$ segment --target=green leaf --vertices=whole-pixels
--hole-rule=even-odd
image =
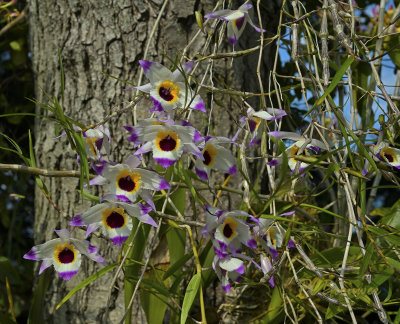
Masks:
[[[376,209],[372,212],[375,212],[375,216],[378,212],[382,212],[380,216],[384,216],[380,223],[390,226],[398,230],[400,230],[400,199],[390,208],[384,208],[386,209],[381,208],[380,210]]]
[[[129,303],[135,287],[134,283],[127,279],[129,277],[133,278],[138,276],[138,273],[142,266],[139,262],[142,260],[148,237],[150,229],[150,226],[146,226],[139,223],[137,219],[133,218],[132,221],[133,225],[131,237],[127,241],[127,246],[131,241],[138,225],[140,228],[134,242],[134,248],[130,250],[128,257],[129,262],[125,263],[125,270],[124,291],[125,307],[127,307]],[[125,322],[130,323],[132,309],[131,308],[127,315]]]
[[[29,146],[30,163],[31,168],[32,167],[36,167],[36,163],[34,155],[32,140],[31,134],[30,130],[28,130]]]
[[[400,50],[399,46],[400,42],[400,35],[392,35],[394,36],[386,37],[384,43],[384,47],[386,51],[389,51],[389,55],[393,62],[396,66],[398,68],[400,68]]]
[[[393,324],[400,324],[400,307],[393,322]]]
[[[64,71],[62,61],[61,51],[60,47],[58,52],[59,56],[60,70],[61,91],[62,101],[63,103],[64,101]]]
[[[175,263],[183,257],[185,253],[186,239],[186,231],[180,229],[174,228],[170,228],[166,234],[170,258],[171,265]],[[186,189],[182,188],[178,188],[170,197],[175,206],[182,215],[184,215],[186,203]],[[172,207],[169,211],[171,214],[177,216],[177,214]]]
[[[365,273],[367,269],[370,264],[372,257],[375,251],[375,246],[370,242],[369,242],[367,247],[366,252],[363,258],[362,257],[361,266],[359,272],[359,273],[361,276]]]
[[[305,114],[304,118],[310,114],[317,106],[322,104],[327,97],[335,88],[346,72],[348,68],[352,63],[354,61],[354,57],[350,56],[346,59],[346,60],[341,66],[333,78],[330,84],[324,93],[314,104],[310,110]]]
[[[189,259],[193,256],[193,252],[186,254],[179,259],[169,267],[169,268],[164,274],[162,280],[166,280],[168,278],[177,271],[182,269],[183,267]]]
[[[345,140],[348,151],[351,152],[350,142],[348,138],[347,133],[349,134],[356,144],[360,154],[367,160],[375,171],[375,172],[379,172],[375,162],[364,145],[354,132],[349,128],[347,123],[343,115],[343,112],[336,107],[331,97],[330,100],[331,104],[334,113],[339,123],[339,127],[343,135],[344,140]],[[351,160],[353,166],[355,169],[353,158],[351,153],[349,157]]]
[[[17,285],[21,283],[21,280],[19,276],[19,272],[15,269],[9,259],[3,256],[0,256],[0,283],[5,284],[6,280],[6,276],[7,277],[11,285]]]
[[[164,319],[165,313],[167,309],[168,304],[169,292],[161,280],[160,275],[160,270],[153,269],[145,273],[146,278],[148,278],[147,283],[151,286],[152,290],[145,289],[141,289],[140,298],[141,304],[146,316],[148,324],[162,324]],[[144,288],[146,284],[142,284],[142,288]]]
[[[345,251],[345,247],[334,247],[318,252],[311,257],[312,260],[316,266],[323,267],[333,267],[341,265],[343,260],[343,256]],[[348,263],[350,263],[357,259],[360,255],[360,247],[352,246],[349,248]]]
[[[327,320],[332,318],[343,311],[343,307],[335,305],[331,303],[330,303],[328,307],[327,311],[325,315],[325,319]]]
[[[84,280],[79,284],[72,289],[62,300],[56,307],[56,311],[57,310],[74,294],[81,289],[85,287],[92,282],[97,279],[101,277],[119,265],[119,263],[114,263],[105,267],[96,273],[90,276]]]
[[[400,262],[394,259],[387,257],[386,256],[387,261],[394,267],[400,271]]]
[[[189,283],[187,287],[182,306],[182,310],[180,323],[185,324],[190,310],[194,300],[196,296],[200,286],[201,278],[201,274],[197,272],[192,278]]]
[[[385,265],[386,266],[382,269],[380,269],[379,273],[375,275],[374,276],[373,274],[372,281],[369,286],[369,288],[377,288],[383,284],[386,281],[393,276],[394,272],[395,271],[391,268]]]
[[[261,322],[266,324],[268,323],[272,323],[279,315],[282,311],[283,310],[282,303],[282,298],[280,290],[278,286],[275,286],[272,293],[271,300],[268,306],[268,312]]]
[[[46,270],[40,277],[39,275],[39,281],[35,289],[31,305],[29,312],[28,320],[28,324],[45,323],[43,313],[45,297],[51,279],[52,273],[50,270]]]
[[[400,246],[400,237],[393,233],[391,233],[387,231],[384,229],[377,227],[378,226],[367,225],[367,229],[371,232],[375,234],[380,238],[386,239],[388,242],[392,244],[396,247]]]
[[[354,102],[356,106],[358,112],[361,117],[362,123],[362,129],[367,129],[367,126],[373,126],[371,125],[366,125],[367,108],[368,96],[365,92],[365,90],[369,90],[369,81],[372,70],[369,63],[363,62],[355,62],[352,67],[352,76],[353,82],[359,87],[353,87]],[[373,115],[370,117],[370,123],[374,121]],[[373,111],[370,112],[373,114]]]

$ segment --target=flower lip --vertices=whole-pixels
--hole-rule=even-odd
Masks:
[[[204,162],[203,160],[204,165],[209,166],[211,166],[214,162],[215,158],[214,158],[217,153],[217,150],[210,144],[208,144],[204,150],[203,152]]]
[[[244,16],[242,17],[241,17],[237,19],[233,20],[233,22],[236,26],[239,31],[242,27],[245,21],[245,16]]]
[[[108,228],[112,229],[119,228],[123,227],[126,223],[126,217],[123,212],[121,208],[116,208],[118,209],[107,209],[103,211],[103,222]]]
[[[96,142],[98,139],[95,137],[86,137],[85,139],[87,144],[89,145],[91,151],[94,156],[97,156],[97,151],[96,153],[95,144],[97,149],[98,149],[98,146]],[[100,146],[101,148],[101,145]]]
[[[228,239],[231,239],[236,233],[236,228],[238,224],[233,218],[229,217],[227,217],[224,222],[224,223],[222,231],[223,235]]]
[[[132,181],[131,176],[128,175],[128,176],[121,178],[118,180],[118,184],[120,188],[126,191],[133,191],[135,188],[135,183],[136,182]]]
[[[205,151],[203,154],[204,159],[204,163],[205,165],[209,165],[211,161],[211,157],[209,153],[207,152],[209,151]]]
[[[73,246],[69,244],[60,244],[56,246],[54,254],[57,262],[63,264],[68,264],[74,262],[75,258],[76,258],[76,254],[75,250]]]
[[[121,190],[129,192],[134,192],[139,189],[140,183],[140,178],[141,178],[140,174],[139,174],[135,172],[130,172],[127,170],[122,170],[118,176],[117,177],[117,185]]]
[[[169,152],[176,150],[178,146],[178,137],[176,133],[174,132],[168,132],[162,131],[157,133],[157,137],[156,144],[162,151]]]
[[[171,103],[175,102],[178,98],[179,92],[180,92],[180,88],[171,81],[170,80],[166,80],[161,83],[158,88],[158,93],[161,98],[166,101]]]
[[[253,118],[248,120],[250,131],[251,132],[253,133],[257,128],[260,121],[260,119],[258,118]]]
[[[230,238],[233,234],[234,231],[233,230],[230,225],[231,224],[225,224],[224,229],[223,227],[223,232],[224,236],[227,236],[225,237]]]
[[[396,157],[394,152],[393,149],[385,147],[383,147],[380,153],[381,157],[385,159],[390,163],[396,162]]]

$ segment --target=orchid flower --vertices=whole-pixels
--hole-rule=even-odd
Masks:
[[[237,168],[236,161],[231,152],[227,149],[218,144],[226,143],[233,144],[232,140],[227,138],[219,137],[206,137],[204,142],[199,145],[202,149],[202,154],[203,158],[197,159],[195,166],[195,170],[197,174],[201,180],[208,180],[211,169],[215,169],[232,175],[236,174]]]
[[[184,120],[174,120],[170,119],[164,120],[157,118],[149,118],[142,120],[138,121],[135,126],[123,126],[131,134],[127,140],[133,143],[135,147],[140,145],[144,142],[143,138],[145,129],[149,126],[160,125],[173,125],[188,126],[193,127],[191,123]],[[199,132],[195,129],[193,140],[196,142],[200,141],[203,139]]]
[[[110,154],[110,147],[111,139],[110,132],[108,128],[102,125],[101,125],[93,129],[90,129],[83,133],[85,147],[87,153],[93,156],[97,159],[100,157],[101,153],[105,154],[109,156]]]
[[[142,67],[145,74],[151,82],[149,83],[135,88],[143,92],[149,93],[154,105],[153,111],[165,112],[169,115],[176,109],[180,109],[189,108],[205,112],[205,106],[203,101],[199,95],[195,95],[189,86],[186,86],[184,75],[188,74],[193,68],[195,62],[191,61],[182,65],[182,71],[178,69],[172,72],[161,64],[154,62],[140,60],[139,62]]]
[[[141,204],[129,204],[124,202],[120,202],[115,199],[113,201],[101,203],[90,208],[85,212],[74,217],[69,224],[72,226],[87,226],[86,237],[95,230],[100,227],[104,235],[110,238],[113,244],[119,246],[128,238],[131,233],[132,227],[132,221],[130,215],[142,222],[157,227],[157,225],[154,221],[148,214],[151,208]]]
[[[59,237],[59,238],[51,240],[43,244],[35,246],[27,253],[22,257],[26,259],[38,261],[43,260],[39,271],[39,275],[47,268],[53,265],[61,278],[65,280],[69,280],[77,273],[81,263],[81,253],[86,255],[93,261],[105,264],[104,259],[97,253],[98,248],[91,245],[88,241],[71,238],[70,232],[65,229],[55,231]]]
[[[237,258],[228,257],[221,260],[218,256],[215,256],[212,265],[215,272],[220,281],[221,281],[222,287],[225,292],[229,292],[231,286],[230,281],[240,282],[243,274],[244,274],[245,270],[243,261]]]
[[[264,275],[268,275],[271,272],[272,268],[272,264],[269,258],[269,257],[266,256],[262,254],[261,253],[260,257],[262,272],[263,270]],[[274,277],[272,274],[269,279],[268,282],[271,288],[274,288],[275,286]]]
[[[223,257],[227,256],[227,252],[234,254],[240,254],[242,251],[242,244],[250,248],[257,248],[257,243],[251,234],[250,227],[253,226],[242,220],[248,218],[257,224],[258,220],[245,212],[240,210],[226,211],[222,211],[214,207],[207,207],[206,214],[207,221],[205,230],[203,230],[203,235],[206,233],[210,235],[213,239],[215,253],[223,258]]]
[[[135,155],[141,154],[152,151],[154,160],[164,168],[166,168],[174,164],[181,156],[184,151],[190,153],[201,159],[204,159],[201,152],[194,143],[196,139],[196,131],[193,127],[176,125],[171,121],[167,123],[143,127],[141,131],[144,144],[135,153]]]
[[[258,137],[258,129],[262,121],[267,120],[265,121],[281,119],[282,117],[287,115],[285,111],[280,109],[272,108],[268,108],[264,111],[256,111],[252,108],[248,108],[247,113],[247,117],[243,116],[239,121],[242,128],[248,123],[249,129],[251,136],[251,140],[248,146],[261,143],[260,135]],[[238,135],[238,132],[234,138],[235,140]]]
[[[380,160],[385,162],[395,168],[400,169],[400,149],[389,147],[387,143],[383,142],[379,143],[381,144],[375,145],[373,147],[373,152],[376,157]]]
[[[311,150],[317,153],[322,149],[327,149],[324,143],[318,140],[312,139],[307,139],[296,133],[288,132],[275,131],[267,133],[274,137],[278,140],[285,138],[297,141],[286,149],[286,153],[288,157],[288,165],[292,172],[295,171],[297,163],[300,163],[299,173],[303,171],[309,164],[305,162],[298,161],[294,158],[307,141],[309,142],[304,149],[302,154],[308,157],[309,153],[308,150]],[[282,156],[280,156],[266,163],[271,166],[275,166],[282,163]]]
[[[142,160],[136,156],[130,155],[124,164],[108,165],[104,168],[102,175],[95,178],[90,181],[90,185],[103,185],[109,183],[109,188],[110,194],[106,195],[102,199],[116,198],[126,202],[134,202],[138,195],[145,201],[155,210],[154,202],[153,202],[150,190],[162,190],[171,188],[166,180],[155,172],[139,168],[137,168]]]
[[[227,34],[229,42],[234,46],[243,32],[247,22],[258,32],[261,32],[261,29],[254,24],[249,15],[248,11],[252,8],[252,4],[243,4],[236,10],[225,9],[216,11],[205,15],[204,17],[210,19],[220,19],[227,22]],[[265,32],[265,30],[262,31]]]

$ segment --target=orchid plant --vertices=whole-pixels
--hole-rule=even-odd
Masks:
[[[99,250],[88,242],[93,236],[110,240],[114,248],[120,247],[120,259],[126,270],[134,263],[144,267],[140,277],[136,272],[128,279],[152,288],[171,292],[171,300],[175,305],[182,300],[181,324],[185,322],[194,299],[199,295],[202,323],[206,323],[204,295],[207,281],[206,271],[213,272],[225,293],[260,285],[275,298],[272,308],[286,303],[285,299],[301,308],[308,301],[316,312],[327,305],[315,307],[312,298],[323,296],[335,300],[331,304],[338,308],[357,306],[347,294],[343,279],[345,271],[349,271],[346,263],[354,230],[364,256],[371,260],[374,246],[394,252],[385,262],[398,271],[399,263],[393,259],[400,244],[395,243],[398,223],[380,208],[375,214],[386,218],[379,230],[364,222],[368,210],[365,195],[368,172],[379,172],[377,165],[382,164],[392,173],[393,182],[399,181],[395,173],[400,167],[400,151],[393,140],[389,141],[379,132],[379,140],[366,147],[360,142],[357,131],[348,126],[343,114],[330,96],[331,88],[319,86],[314,92],[325,89],[324,98],[315,101],[304,117],[313,119],[308,128],[293,127],[293,116],[280,89],[276,86],[277,97],[264,91],[260,79],[260,93],[225,90],[222,95],[240,96],[241,114],[235,115],[233,136],[212,127],[212,96],[220,90],[196,80],[196,67],[202,60],[186,60],[186,56],[174,61],[171,68],[158,62],[140,60],[136,68],[144,73],[150,83],[134,87],[139,93],[134,100],[143,100],[148,106],[147,117],[125,126],[125,144],[129,145],[130,155],[119,161],[112,161],[114,146],[110,130],[101,124],[83,128],[68,129],[63,134],[73,134],[82,170],[91,167],[97,175],[86,174],[88,182],[80,188],[95,204],[67,220],[73,230],[59,229],[55,231],[59,237],[35,246],[23,256],[27,260],[42,261],[39,274],[52,265],[61,279],[70,280],[80,269],[83,254],[96,263],[106,264]],[[205,18],[226,21],[228,43],[237,45],[247,23],[263,38],[265,30],[256,26],[250,17],[251,4],[246,2],[237,9],[222,9],[206,14]],[[146,263],[135,259],[130,249],[148,244],[137,239],[145,232],[154,231],[156,237],[166,235],[168,243],[167,270],[149,264],[151,253]],[[320,188],[332,195],[334,186],[341,187],[337,202],[316,208]],[[307,242],[315,236],[328,233],[335,238],[332,248],[329,241],[323,254]],[[352,262],[357,263],[357,284],[371,275],[368,262],[353,257]],[[344,236],[334,231],[349,228],[343,265],[336,261],[336,253]],[[379,298],[375,291],[370,298],[366,296],[364,301],[383,315]],[[320,214],[341,219],[333,225],[326,220],[323,230],[319,229]],[[191,275],[183,301],[179,292],[183,277]],[[106,193],[98,198],[85,192],[99,185]],[[310,258],[295,241],[301,241],[316,253]],[[329,290],[326,273],[338,279],[340,289],[333,282]],[[72,237],[79,228],[85,230],[85,240]],[[155,275],[154,282],[146,279],[146,272],[158,274],[163,271],[161,279]],[[302,292],[286,294],[294,281]],[[309,230],[295,228],[305,216]],[[334,137],[346,130],[350,135],[343,141]],[[224,192],[238,195],[239,199],[225,199]],[[258,106],[252,106],[250,96],[260,98]],[[338,81],[348,70],[338,67]],[[366,248],[363,244],[362,228],[369,240]],[[356,209],[357,194],[362,197],[362,206]],[[333,111],[335,123],[325,124]],[[267,107],[266,96],[273,104],[280,108]],[[329,109],[316,111],[323,102]],[[320,184],[320,172],[327,171]],[[267,315],[265,322],[278,318]],[[357,181],[362,182],[359,190],[355,191]],[[348,214],[339,216],[339,207]],[[226,28],[215,21],[213,27]],[[237,188],[228,186],[232,178]],[[350,155],[351,165],[346,165],[346,158]],[[356,281],[348,280],[347,285],[356,285]],[[200,231],[193,232],[192,228],[201,227]],[[193,254],[193,264],[187,263]],[[282,284],[281,277],[286,277],[286,283]],[[249,172],[249,164],[256,166]],[[379,235],[376,242],[371,235]],[[397,244],[393,250],[389,243]],[[225,57],[235,57],[236,52]],[[140,232],[140,225],[147,230]],[[351,152],[357,148],[357,155]],[[305,289],[307,282],[311,288]]]

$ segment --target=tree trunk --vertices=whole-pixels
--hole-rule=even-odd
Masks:
[[[135,90],[125,90],[128,86],[105,74],[136,84],[140,70],[138,60],[143,59],[145,47],[162,5],[162,0],[146,1],[142,0],[86,1],[66,0],[29,0],[30,42],[35,79],[36,99],[40,102],[48,101],[43,91],[61,100],[61,84],[58,51],[61,51],[65,77],[65,91],[62,105],[66,115],[86,125],[97,122],[112,112],[127,106]],[[112,272],[105,275],[77,293],[56,312],[55,307],[70,289],[101,268],[98,264],[84,260],[78,274],[67,283],[53,274],[47,293],[44,312],[46,323],[99,323],[104,313]],[[163,53],[172,58],[179,54],[198,29],[193,13],[198,9],[205,13],[212,11],[214,4],[209,0],[170,0],[152,39],[146,59],[163,63],[170,67],[170,62],[162,57]],[[54,229],[65,228],[72,217],[90,207],[87,201],[82,204],[77,190],[79,186],[77,178],[45,178],[44,182],[50,193],[51,200],[69,217],[63,217],[37,187],[35,194],[35,243],[39,244],[54,237]],[[76,155],[68,145],[66,137],[54,139],[57,134],[54,122],[44,119],[37,119],[35,127],[36,144],[35,150],[38,167],[53,170],[78,170]],[[230,71],[230,60],[216,64],[216,70],[236,80],[237,89],[243,89],[240,84],[246,84],[245,91],[259,91],[255,73],[256,55],[234,61],[235,76]],[[112,137],[112,159],[120,163],[133,151],[126,139],[127,134],[123,126],[133,124],[133,116],[130,112],[114,119],[106,125],[110,128]],[[123,280],[116,283],[119,289],[113,289],[111,308],[107,322],[118,323],[124,313]],[[116,262],[119,249],[97,236],[92,236],[91,243],[99,247],[100,252],[108,262]],[[214,109],[215,126],[227,131],[217,134],[227,136],[236,131],[234,126],[226,130],[226,124],[236,125],[220,106]],[[266,6],[273,8],[264,19],[270,23],[263,28],[275,33],[280,0],[266,1]],[[248,26],[239,46],[255,46],[259,36]],[[133,323],[146,323],[145,317],[138,302],[133,307]],[[269,49],[264,50],[263,70],[267,76],[274,58]],[[202,50],[206,36],[200,35],[188,54],[195,54]],[[143,102],[137,108],[138,118],[147,117],[149,102]],[[239,117],[239,111],[233,102],[225,101],[232,111],[236,110],[235,115]],[[76,229],[73,236],[84,238],[84,230]],[[219,50],[232,51],[231,46],[224,40],[225,47]],[[203,68],[195,73],[201,76],[205,63]],[[41,109],[37,109],[40,114],[46,113]],[[254,20],[258,26],[258,18]]]

